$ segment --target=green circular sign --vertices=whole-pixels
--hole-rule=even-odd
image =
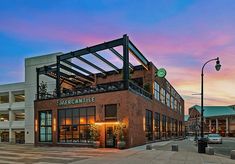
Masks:
[[[162,78],[164,78],[165,77],[167,73],[165,69],[163,68],[159,68],[155,73],[156,76]]]

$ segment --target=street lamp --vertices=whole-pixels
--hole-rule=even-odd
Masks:
[[[216,63],[215,68],[218,72],[220,70],[221,66],[219,59],[219,57],[218,57],[214,59],[212,59],[210,60],[205,63],[202,68],[201,77],[201,138],[205,137],[204,136],[203,129],[203,115],[204,111],[203,106],[203,78],[204,74],[203,71],[206,64],[212,61],[216,60]]]
[[[204,123],[203,119],[204,121],[203,114],[204,116],[203,101],[203,78],[204,74],[203,71],[206,64],[210,62],[215,60],[216,62],[215,68],[218,72],[220,70],[221,66],[219,59],[219,57],[212,59],[206,62],[203,66],[201,72],[201,138],[202,140],[204,136],[203,127],[203,121]],[[205,146],[204,148],[204,153],[205,151]],[[198,145],[199,147],[199,144]]]

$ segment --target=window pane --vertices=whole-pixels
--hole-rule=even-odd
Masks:
[[[79,138],[80,136],[80,142],[87,142],[88,131],[88,127],[86,126],[80,126],[80,133]]]
[[[40,118],[41,120],[45,120],[46,113],[42,112],[40,115]]]
[[[166,98],[167,106],[170,107],[170,95],[167,91],[166,96]]]
[[[113,105],[105,105],[105,118],[108,119],[116,119],[117,117],[117,105],[115,104],[111,104]]]
[[[48,133],[48,134],[52,132],[52,128],[51,127],[47,127],[46,129],[46,133]]]
[[[85,116],[81,116],[80,119],[80,124],[86,124],[87,122],[86,121],[86,117]]]
[[[165,89],[161,88],[160,91],[160,99],[163,104],[165,104],[165,98],[166,94],[165,96],[166,92],[165,94]]]
[[[52,134],[51,133],[47,135],[47,141],[52,141]]]
[[[78,109],[74,109],[73,112],[73,124],[79,124],[79,110]]]
[[[80,111],[80,116],[86,116],[86,108],[81,108]]]
[[[59,118],[58,116],[59,120],[59,125],[65,125],[65,110],[59,110]]]
[[[93,116],[88,116],[87,120],[88,124],[94,124],[95,122],[95,117]]]
[[[159,86],[157,82],[154,82],[154,95],[155,99],[159,100],[160,99],[159,94]]]
[[[152,126],[153,128],[152,123],[152,111],[146,110],[146,113],[145,126],[147,141],[148,139],[149,141],[152,140],[153,129]]]
[[[72,116],[72,110],[71,109],[67,109],[66,112],[66,118],[71,118]]]
[[[45,142],[46,141],[45,138],[45,134],[41,133],[40,136],[40,142]]]
[[[87,115],[95,115],[95,112],[94,107],[89,107],[91,108],[87,108]]]
[[[45,127],[41,127],[40,129],[40,133],[41,133],[45,134],[46,132]]]
[[[79,143],[79,126],[76,126],[76,129],[74,125],[73,130],[73,142],[77,143],[78,141]]]

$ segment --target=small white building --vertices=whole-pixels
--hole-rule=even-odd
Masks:
[[[55,63],[57,55],[61,55],[63,53],[54,53],[52,54],[44,55],[25,59],[25,82],[0,85],[0,142],[21,143],[34,143],[34,103],[36,92],[36,68]],[[46,77],[41,77],[40,81],[47,81],[48,90],[55,87],[55,82],[50,79]]]

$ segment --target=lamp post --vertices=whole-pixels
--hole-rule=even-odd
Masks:
[[[219,57],[212,59],[206,62],[203,66],[201,72],[201,139],[202,141],[204,136],[204,134],[203,129],[204,131],[203,124],[204,116],[203,101],[203,95],[204,97],[203,93],[204,95],[203,90],[203,78],[204,74],[203,71],[206,64],[212,61],[216,61],[215,69],[218,71],[220,70],[221,66],[219,59]],[[201,143],[197,145],[201,148],[198,148],[199,153],[201,153],[204,152],[205,154],[205,147],[203,147],[203,145],[199,145],[204,143],[203,142],[203,140],[202,143],[200,142]],[[199,149],[202,148],[202,146],[203,148],[202,152]]]
[[[203,127],[203,121],[204,123],[203,118],[204,120],[203,116],[204,117],[203,100],[204,93],[203,86],[203,78],[204,74],[203,71],[206,64],[210,62],[215,60],[216,62],[215,68],[218,72],[219,71],[221,67],[219,59],[219,57],[212,59],[208,61],[203,65],[201,73],[201,138],[205,137],[204,136]]]

